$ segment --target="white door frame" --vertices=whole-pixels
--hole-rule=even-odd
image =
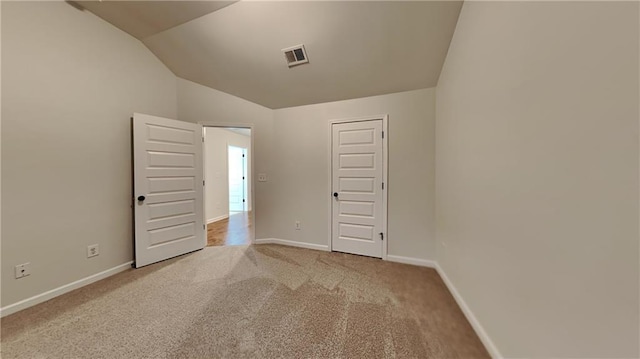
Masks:
[[[383,149],[383,168],[382,181],[384,184],[382,210],[382,222],[384,237],[382,248],[382,260],[387,260],[387,255],[389,238],[387,229],[388,199],[388,115],[370,116],[346,119],[335,119],[329,121],[328,131],[328,153],[329,159],[328,163],[329,167],[328,176],[328,190],[327,195],[329,219],[328,224],[329,227],[328,246],[329,251],[333,251],[332,245],[333,229],[332,223],[333,219],[333,198],[332,194],[333,166],[332,128],[333,124],[371,121],[378,120],[382,120],[382,127],[384,135],[382,143]]]
[[[204,127],[227,128],[245,128],[251,130],[250,143],[250,148],[248,149],[248,153],[251,159],[251,173],[253,178],[255,176],[254,141],[255,136],[254,125],[255,124],[218,122],[200,121],[197,123],[203,126],[203,139],[204,137]],[[255,233],[256,221],[255,223],[256,213],[255,181],[250,177],[249,179],[251,186],[250,196],[251,200],[251,244],[255,243],[256,238]],[[206,165],[206,150],[203,145],[203,166]],[[203,189],[203,198],[206,191],[207,182],[205,179],[205,185]],[[206,224],[206,212],[204,222]],[[206,171],[206,167],[202,167],[204,168]]]

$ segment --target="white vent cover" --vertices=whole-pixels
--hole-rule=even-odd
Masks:
[[[288,66],[291,67],[303,64],[309,62],[304,46],[305,45],[299,45],[288,48],[282,50],[284,53]]]

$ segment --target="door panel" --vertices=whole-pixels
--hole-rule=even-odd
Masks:
[[[191,214],[195,212],[194,200],[188,200],[184,201],[168,202],[153,204],[149,204],[149,220],[164,219],[178,216]]]
[[[360,216],[372,218],[375,215],[374,210],[375,207],[373,203],[353,202],[345,201],[344,200],[339,202],[340,210],[339,208],[339,213],[344,214],[342,215]]]
[[[149,133],[148,138],[149,141],[155,141],[167,143],[185,144],[192,145],[194,144],[193,139],[193,135],[192,131],[173,128],[169,128],[161,126],[156,126],[149,123],[147,127]]]
[[[340,168],[345,169],[357,168],[358,169],[367,168],[374,169],[375,154],[371,153],[365,153],[361,154],[340,154]]]
[[[373,129],[357,129],[355,130],[344,130],[340,132],[339,137],[339,141],[342,146],[354,145],[369,144],[374,144],[375,137]]]
[[[154,193],[152,194],[167,192],[195,191],[195,179],[192,177],[168,177],[166,178],[148,178],[149,193]]]
[[[193,154],[185,154],[149,151],[148,152],[148,165],[152,167],[179,167],[194,168],[195,164],[195,159]]]
[[[375,183],[376,183],[375,178],[338,178],[338,187],[339,191],[344,193],[351,192],[357,192],[374,193]]]
[[[151,246],[162,244],[168,242],[192,237],[196,235],[196,231],[195,224],[192,222],[186,224],[165,228],[158,229],[149,231],[150,238],[150,242]]]
[[[135,252],[135,266],[140,267],[203,248],[206,244],[206,239],[204,226],[202,144],[202,129],[201,125],[140,114],[134,114],[133,125],[134,177]],[[145,196],[143,201],[138,200],[138,196]]]
[[[375,257],[382,257],[383,242],[380,234],[384,230],[382,213],[383,199],[382,181],[383,177],[383,159],[382,120],[332,124],[332,190],[339,195],[333,198],[332,213],[332,250]]]
[[[339,236],[342,238],[354,239],[370,241],[374,241],[373,231],[375,226],[369,225],[363,225],[349,224],[341,223],[340,225]]]

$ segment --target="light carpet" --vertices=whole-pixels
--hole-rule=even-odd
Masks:
[[[488,354],[435,270],[346,254],[325,252],[275,245],[212,247],[140,269],[126,271],[2,319],[1,358],[393,358],[489,358]]]

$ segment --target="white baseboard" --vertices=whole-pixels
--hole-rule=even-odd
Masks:
[[[223,215],[216,217],[207,220],[207,224],[208,224],[219,221],[224,219],[229,218],[229,214],[224,214],[226,215]]]
[[[131,268],[132,261],[117,266],[73,282],[48,291],[12,304],[2,308],[0,308],[0,317],[6,316],[35,305],[46,301],[76,289],[113,275]]]
[[[435,264],[435,268],[447,287],[451,293],[467,319],[493,359],[503,358],[499,351],[484,329],[471,310],[455,287],[437,262]]]
[[[321,245],[295,241],[273,238],[265,238],[263,239],[257,239],[253,242],[256,244],[277,244],[290,246],[323,251],[329,251],[328,245]]]
[[[436,263],[435,261],[416,258],[399,256],[393,255],[387,255],[386,260],[388,261],[400,263],[413,265],[432,268],[436,268]]]

